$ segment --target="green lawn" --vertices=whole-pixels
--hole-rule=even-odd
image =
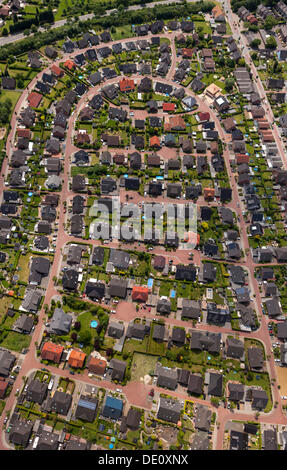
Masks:
[[[13,351],[20,352],[25,348],[28,348],[30,344],[31,340],[31,336],[18,333],[17,332],[9,331],[5,337],[3,336],[7,333],[2,334],[0,338],[0,343],[1,347],[3,347],[9,349]]]
[[[131,381],[138,381],[146,375],[153,371],[157,362],[158,358],[157,356],[152,356],[144,354],[136,353],[134,353],[133,358],[133,360],[131,366]]]

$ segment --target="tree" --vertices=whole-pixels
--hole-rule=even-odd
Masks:
[[[74,329],[78,331],[81,329],[81,323],[78,321],[76,321],[74,325]]]
[[[113,349],[112,348],[108,348],[106,351],[107,358],[108,357],[112,357],[113,355]]]
[[[72,332],[71,335],[71,339],[73,342],[77,341],[77,338],[78,336],[76,332]]]
[[[8,32],[7,28],[3,28],[2,32],[2,36],[8,36]]]
[[[235,82],[236,81],[232,78],[227,78],[225,81],[225,88],[227,92],[229,92],[233,89]]]
[[[258,48],[261,43],[261,39],[257,38],[259,39],[255,39],[250,43],[252,44],[250,44],[252,48],[254,48],[258,49]]]
[[[79,341],[85,345],[87,345],[91,343],[91,340],[92,336],[90,331],[88,330],[84,330],[84,331],[80,333],[79,337]]]
[[[263,26],[265,30],[269,31],[270,30],[277,24],[276,18],[275,20],[274,16],[270,15],[269,15],[266,19]]]
[[[273,49],[275,49],[277,47],[277,43],[275,37],[271,36],[266,40],[266,48]]]

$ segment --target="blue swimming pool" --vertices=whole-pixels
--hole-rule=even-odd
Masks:
[[[151,278],[149,278],[148,281],[147,285],[150,290],[153,286],[153,281],[155,281]]]
[[[171,298],[175,298],[176,295],[176,291],[175,290],[171,290],[170,295]]]
[[[98,324],[99,323],[95,320],[92,320],[90,324],[91,327],[93,328],[97,328]]]

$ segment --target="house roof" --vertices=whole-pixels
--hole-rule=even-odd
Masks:
[[[86,355],[84,352],[74,349],[73,348],[69,356],[68,362],[71,367],[77,368],[81,368],[83,367],[86,356]]]

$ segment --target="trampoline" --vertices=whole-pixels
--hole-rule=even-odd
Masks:
[[[90,325],[92,328],[96,328],[98,326],[98,322],[96,320],[92,320],[90,324]]]

